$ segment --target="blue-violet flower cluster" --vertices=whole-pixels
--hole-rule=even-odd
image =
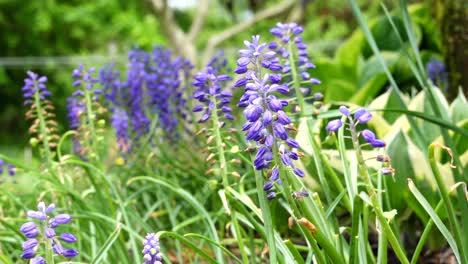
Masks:
[[[363,108],[360,108],[355,111],[353,115],[351,113],[348,108],[344,106],[340,106],[339,110],[344,117],[345,115],[349,122],[350,129],[356,129],[357,124],[364,124],[371,120],[372,114]],[[386,146],[385,142],[381,139],[378,139],[374,133],[370,129],[365,129],[359,133],[364,140],[368,143],[374,148],[382,148]],[[327,130],[331,132],[335,132],[344,125],[340,119],[330,120],[326,127]]]
[[[431,59],[427,64],[427,71],[430,79],[433,83],[433,84],[446,91],[448,89],[449,83],[448,78],[448,74],[445,65],[439,60],[435,58],[431,58]]]
[[[22,253],[21,258],[26,259],[31,259],[31,263],[46,263],[42,256],[36,256],[37,250],[41,243],[49,243],[54,253],[61,255],[67,258],[71,258],[76,256],[80,253],[72,248],[65,249],[60,242],[73,243],[77,241],[76,237],[69,233],[61,233],[59,236],[56,232],[56,228],[60,225],[68,224],[73,218],[67,214],[58,214],[54,217],[48,216],[55,208],[55,204],[51,203],[47,208],[44,202],[40,202],[38,205],[38,211],[28,211],[27,213],[28,217],[37,221],[28,221],[22,225],[19,230],[29,239],[22,244],[23,253]]]
[[[144,246],[142,251],[144,260],[143,264],[162,264],[162,256],[160,250],[159,240],[154,233],[149,233],[143,241],[143,246]]]
[[[258,149],[254,162],[255,170],[270,169],[274,159],[274,155],[280,155],[281,162],[286,166],[292,168],[294,173],[300,177],[304,177],[304,173],[301,169],[294,167],[293,160],[300,158],[296,150],[300,148],[299,143],[288,135],[288,130],[294,130],[289,117],[283,109],[289,104],[287,100],[278,98],[275,94],[287,94],[289,91],[287,84],[280,84],[281,78],[276,72],[282,69],[275,51],[265,49],[267,45],[259,42],[259,36],[252,36],[252,43],[247,41],[244,42],[247,48],[240,51],[241,57],[237,62],[236,73],[245,73],[244,77],[237,81],[236,86],[240,87],[245,86],[245,92],[241,97],[238,106],[245,107],[244,114],[247,120],[242,129],[247,132],[246,139],[255,141]],[[265,185],[263,190],[271,192],[266,196],[271,199],[277,195],[272,190],[274,186],[274,182],[282,183],[279,177],[279,168],[280,164],[275,164],[271,172],[270,180]],[[272,73],[262,73],[267,70],[274,72]]]
[[[204,72],[198,72],[194,77],[193,85],[196,89],[193,95],[194,98],[198,100],[201,104],[194,106],[193,111],[195,112],[199,112],[203,111],[202,117],[197,122],[203,123],[210,119],[213,110],[216,109],[218,116],[224,113],[224,119],[233,120],[232,109],[228,106],[233,95],[230,91],[224,89],[227,81],[231,80],[231,77],[222,73],[226,65],[227,61],[222,58],[222,53],[212,59]]]
[[[45,76],[40,76],[37,74],[33,72],[29,71],[27,71],[28,79],[27,77],[24,81],[25,85],[23,86],[22,90],[25,100],[24,104],[27,105],[32,105],[35,100],[35,96],[39,97],[40,100],[44,100],[47,97],[51,96],[50,90],[49,92],[46,87],[45,82],[47,82],[47,77]]]

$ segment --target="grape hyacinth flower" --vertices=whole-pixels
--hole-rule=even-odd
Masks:
[[[339,110],[342,115],[346,117],[349,122],[348,124],[351,132],[354,136],[353,132],[357,133],[356,134],[356,138],[353,138],[353,140],[357,140],[358,132],[356,126],[359,124],[364,124],[371,120],[372,114],[363,108],[359,108],[354,111],[354,119],[348,108],[344,106],[340,106]],[[360,132],[361,137],[373,148],[382,148],[386,146],[385,142],[381,139],[378,139],[374,133],[370,129],[365,129]],[[343,125],[340,119],[335,119],[328,122],[326,129],[331,132],[335,132]]]
[[[129,146],[128,147],[130,139],[128,133],[129,128],[128,123],[128,116],[126,111],[118,108],[115,108],[112,110],[111,123],[114,128],[116,132],[117,139],[119,150],[122,151],[126,152],[128,150]]]
[[[159,240],[154,233],[149,233],[143,241],[143,246],[144,246],[142,251],[144,260],[143,264],[162,264],[162,256],[160,250]]]
[[[56,254],[61,255],[67,258],[71,258],[76,256],[80,253],[72,248],[64,249],[60,241],[67,243],[73,243],[77,241],[75,236],[69,233],[63,233],[59,235],[57,234],[56,229],[59,225],[67,225],[73,218],[67,214],[57,214],[54,218],[49,215],[55,208],[55,204],[51,203],[47,208],[44,202],[40,202],[38,205],[38,211],[28,211],[27,213],[28,217],[37,221],[28,221],[22,225],[19,230],[21,232],[28,238],[22,245],[23,252],[20,258],[27,259],[31,259],[31,263],[45,263],[44,257],[36,256],[38,248],[42,243],[45,243],[46,250],[48,249],[52,250]]]
[[[439,60],[435,58],[431,58],[429,62],[427,64],[427,70],[429,77],[433,84],[446,91],[448,89],[449,83],[448,78],[448,74],[445,65]]]
[[[305,107],[305,96],[312,94],[312,86],[322,83],[318,79],[311,76],[310,71],[316,67],[313,63],[310,62],[307,50],[307,46],[303,41],[301,35],[303,31],[303,27],[294,22],[288,23],[282,23],[278,22],[276,26],[270,29],[270,33],[278,39],[278,42],[273,42],[268,45],[269,49],[275,51],[278,55],[278,62],[282,67],[282,71],[278,78],[282,75],[283,81],[289,82],[293,84],[294,92],[297,97],[297,104],[293,107],[293,111],[298,112],[300,117],[304,112],[302,111]],[[315,115],[319,113],[320,103],[320,99],[317,99],[314,93],[314,105],[316,108],[313,114]]]
[[[203,111],[203,115],[198,122],[203,123],[210,119],[213,110],[216,109],[217,112],[213,114],[219,115],[223,113],[225,118],[230,120],[235,119],[231,113],[232,111],[229,105],[231,97],[233,96],[231,92],[227,90],[223,90],[223,86],[225,86],[225,82],[231,79],[227,74],[218,74],[212,66],[208,66],[205,72],[195,73],[193,85],[197,89],[194,93],[193,97],[198,100],[201,104],[197,105],[193,108],[194,113]]]
[[[30,141],[32,146],[37,146],[40,142],[42,145],[41,154],[43,154],[46,160],[50,162],[52,155],[51,147],[52,148],[56,147],[59,137],[56,133],[58,124],[55,120],[55,114],[51,113],[54,108],[53,104],[46,98],[51,96],[50,91],[46,89],[47,76],[39,76],[38,74],[28,71],[27,73],[28,77],[24,80],[25,84],[22,89],[25,100],[24,104],[30,106],[30,110],[26,112],[26,118],[33,120],[32,124],[29,129],[29,133],[38,137],[31,137]]]
[[[251,66],[251,70],[245,70],[246,74],[236,84],[243,83],[239,86],[245,86],[245,91],[238,104],[239,107],[245,107],[244,114],[247,120],[243,127],[246,132],[246,139],[255,141],[257,145],[257,151],[254,161],[255,170],[272,169],[269,181],[264,185],[264,190],[270,192],[267,196],[270,200],[277,196],[272,190],[275,182],[281,184],[279,172],[279,166],[285,166],[290,168],[298,177],[304,177],[304,172],[300,169],[295,167],[293,160],[298,160],[299,156],[297,151],[300,147],[298,142],[289,136],[288,130],[294,130],[289,117],[284,110],[284,107],[288,105],[288,101],[277,97],[278,94],[285,94],[289,92],[288,84],[280,84],[275,77],[275,71],[282,70],[276,52],[264,48],[268,45],[259,43],[259,36],[252,36],[252,43],[245,41],[246,49],[240,51],[241,57],[237,62],[238,66],[237,70]],[[262,73],[267,69],[274,73]],[[275,164],[280,161],[283,164]]]
[[[304,31],[303,27],[294,22],[288,23],[284,23],[278,22],[276,26],[270,29],[270,33],[281,40],[280,44],[270,44],[270,46],[276,47],[276,52],[281,55],[282,58],[287,59],[292,56],[290,47],[285,46],[294,43],[295,47],[297,51],[297,62],[300,72],[298,73],[304,81],[308,81],[312,84],[318,84],[322,83],[316,78],[312,78],[308,72],[309,69],[314,69],[315,65],[309,61],[308,56],[307,49],[307,45],[303,41],[300,35]],[[289,60],[284,63],[283,73],[289,73],[291,69],[291,65]]]
[[[36,95],[41,101],[45,99],[47,97],[51,96],[51,92],[47,90],[45,83],[47,81],[47,77],[45,76],[40,76],[37,74],[33,72],[29,71],[27,71],[28,78],[24,79],[25,84],[22,89],[23,95],[25,99],[24,105],[32,105],[35,100]]]

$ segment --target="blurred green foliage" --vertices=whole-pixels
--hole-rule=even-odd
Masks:
[[[155,44],[165,44],[165,40],[160,32],[158,21],[152,12],[151,2],[147,1],[109,1],[105,0],[89,1],[55,1],[51,0],[23,2],[14,0],[0,1],[0,27],[3,31],[0,35],[0,57],[19,57],[87,55],[94,54],[111,55],[111,53],[126,54],[127,50],[135,45],[145,48],[150,48]],[[10,142],[11,136],[18,137],[17,131],[26,131],[23,115],[21,89],[26,70],[32,70],[49,77],[48,85],[54,96],[54,101],[59,111],[58,117],[62,126],[66,125],[64,110],[65,98],[71,94],[70,72],[79,62],[65,61],[65,65],[51,62],[34,65],[16,65],[5,68],[0,67],[0,123],[3,128],[1,142]],[[111,63],[111,59],[99,63]]]

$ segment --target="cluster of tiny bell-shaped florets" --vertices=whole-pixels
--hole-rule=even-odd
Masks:
[[[55,114],[53,113],[54,107],[52,103],[46,98],[51,96],[51,92],[46,88],[47,76],[40,76],[34,72],[28,71],[27,73],[28,77],[24,80],[25,84],[22,90],[25,100],[24,105],[30,105],[30,109],[26,113],[26,118],[33,121],[29,129],[29,134],[37,136],[30,139],[30,143],[34,147],[40,143],[44,138],[46,136],[50,148],[56,147],[59,137],[56,133],[58,124],[55,120]],[[46,131],[39,129],[43,126]],[[42,132],[47,133],[47,135],[43,135]]]
[[[322,83],[316,78],[311,77],[310,70],[315,69],[316,66],[309,60],[309,56],[307,50],[307,44],[304,43],[301,35],[304,31],[303,27],[294,22],[286,23],[282,23],[278,22],[276,26],[270,29],[270,33],[278,39],[278,42],[272,42],[267,46],[271,49],[277,52],[280,62],[283,66],[282,73],[289,82],[295,77],[300,84],[300,88],[299,92],[305,96],[309,96],[311,93],[311,85],[316,85]],[[297,104],[293,109],[297,112],[301,111],[300,107]],[[296,68],[295,74],[298,76],[293,76],[292,67]],[[316,96],[314,95],[314,101]]]
[[[303,27],[294,22],[288,23],[282,23],[278,22],[276,27],[272,28],[270,31],[271,34],[280,39],[280,43],[274,42],[270,43],[269,47],[277,52],[284,59],[288,59],[293,55],[294,61],[297,65],[299,70],[299,73],[304,81],[308,81],[312,84],[321,84],[320,80],[311,77],[307,70],[315,69],[315,65],[309,61],[307,49],[307,44],[303,43],[302,37],[300,36],[303,31]],[[292,65],[290,65],[290,61],[288,60],[284,62],[283,73],[290,73]],[[295,49],[290,51],[286,45],[291,44],[289,43],[294,43]],[[297,56],[289,52],[297,51]]]
[[[363,108],[359,108],[355,110],[353,116],[346,106],[340,106],[339,110],[342,115],[346,116],[346,118],[349,122],[350,129],[355,129],[358,124],[365,124],[372,119],[372,114]],[[370,129],[365,129],[360,132],[361,137],[372,147],[375,148],[382,148],[386,146],[385,142],[381,139],[378,139],[374,133]],[[332,120],[327,124],[326,129],[331,132],[336,132],[339,128],[343,126],[341,119]]]
[[[340,106],[339,110],[342,115],[346,117],[347,121],[348,121],[349,129],[355,132],[363,138],[367,145],[369,145],[373,148],[383,148],[387,145],[384,140],[377,138],[374,132],[368,129],[364,129],[359,132],[356,128],[358,124],[365,124],[372,119],[372,114],[364,108],[359,108],[355,110],[353,115],[346,106]],[[390,159],[387,155],[383,154],[379,154],[376,158],[377,161],[381,162],[386,166],[381,169],[381,173],[385,175],[394,174],[394,170],[390,164]],[[326,127],[329,132],[334,133],[343,126],[343,122],[342,123],[341,119],[330,120]]]
[[[266,49],[267,44],[259,42],[259,36],[252,36],[252,42],[245,41],[244,43],[247,48],[240,51],[241,58],[237,62],[238,68],[234,71],[239,74],[245,73],[244,77],[237,81],[235,86],[240,87],[244,87],[244,94],[240,97],[239,107],[245,107],[244,114],[247,121],[242,128],[246,133],[246,139],[255,141],[257,146],[257,151],[254,161],[254,166],[256,170],[271,169],[269,180],[268,180],[263,189],[268,192],[267,197],[271,199],[275,198],[276,194],[273,190],[275,182],[282,184],[279,173],[279,167],[282,164],[274,164],[274,156],[278,155],[283,165],[291,168],[296,175],[300,177],[304,177],[304,172],[299,168],[295,167],[293,160],[298,160],[300,154],[297,150],[300,148],[299,144],[296,140],[289,136],[289,132],[295,130],[288,115],[285,112],[284,107],[288,106],[288,100],[276,97],[280,94],[286,94],[290,91],[287,83],[281,83],[281,74],[275,73],[284,69],[279,63],[279,59],[276,52],[271,50]]]
[[[151,233],[147,234],[147,235],[143,241],[143,251],[142,249],[143,257],[144,260],[143,264],[162,264],[162,255],[160,251],[160,247],[159,240],[156,235],[157,234]]]
[[[99,79],[93,76],[96,71],[94,67],[92,67],[86,70],[83,64],[79,64],[78,68],[74,69],[72,73],[72,77],[76,80],[72,83],[74,87],[80,87],[82,86],[91,93],[91,99],[94,101],[98,101],[99,97],[102,93],[102,89],[95,89],[94,85],[99,82]],[[81,89],[77,89],[67,100],[68,103],[67,106],[69,122],[70,129],[78,129],[80,125],[80,118],[82,114],[86,111],[85,91]]]
[[[214,122],[213,115],[217,115],[218,124],[214,124],[210,127],[203,127],[196,135],[206,134],[208,145],[215,141],[216,134],[213,130],[217,128],[222,136],[221,148],[225,148],[226,144],[225,141],[235,142],[235,138],[229,135],[225,135],[223,132],[233,133],[237,131],[233,128],[220,130],[226,125],[226,121],[234,119],[230,105],[233,94],[227,87],[227,82],[232,79],[227,73],[231,72],[227,65],[227,61],[222,51],[221,51],[212,58],[204,71],[196,73],[194,77],[193,85],[196,89],[192,97],[200,103],[193,107],[193,112],[202,112],[201,118],[197,121],[200,123],[205,123],[211,120]],[[211,153],[207,156],[206,161],[213,164],[217,162],[215,158],[216,154]],[[201,152],[208,152],[216,148],[208,146]],[[213,173],[216,169],[213,167],[206,171],[206,175]],[[240,160],[236,159],[232,159],[228,162],[235,164],[239,164]],[[230,173],[235,177],[241,177],[238,172],[234,171]],[[226,164],[220,164],[220,167],[226,166]],[[216,113],[212,112],[216,109]]]
[[[47,99],[45,98],[51,96],[51,94],[49,90],[48,91],[45,84],[47,81],[47,77],[45,76],[40,76],[37,74],[33,72],[29,71],[27,71],[28,78],[24,79],[25,84],[22,89],[23,94],[25,99],[25,105],[30,105],[34,103],[35,98],[33,98],[37,95],[39,97],[41,101]]]
[[[62,233],[58,236],[55,229],[60,225],[68,224],[73,218],[68,214],[58,214],[54,217],[50,217],[49,215],[55,208],[55,204],[51,203],[47,208],[44,202],[40,202],[38,205],[38,211],[28,211],[27,216],[38,221],[39,222],[31,221],[27,222],[21,226],[19,230],[29,239],[22,244],[23,253],[22,253],[21,258],[26,259],[31,259],[31,263],[36,263],[40,264],[45,263],[45,259],[41,256],[36,257],[37,251],[41,243],[50,243],[52,249],[55,254],[61,255],[67,258],[71,258],[76,256],[80,253],[72,248],[64,249],[60,241],[67,243],[75,243],[77,240],[75,236],[69,233]]]
[[[446,91],[447,90],[449,86],[448,73],[445,66],[441,61],[436,58],[431,58],[429,62],[427,64],[427,70],[429,78],[432,82],[433,84],[437,86],[441,89]]]
[[[195,74],[193,85],[196,89],[192,97],[201,103],[192,108],[194,112],[202,112],[203,110],[202,116],[198,121],[199,123],[203,123],[209,120],[215,108],[217,112],[216,115],[220,116],[223,114],[225,119],[233,120],[232,110],[229,105],[233,95],[232,92],[226,89],[226,82],[232,79],[230,76],[222,72],[225,65],[225,60],[217,61],[219,60],[214,58],[206,68],[206,70]]]

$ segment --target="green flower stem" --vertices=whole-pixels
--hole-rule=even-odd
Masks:
[[[304,97],[300,89],[301,80],[299,80],[298,71],[294,58],[294,47],[291,41],[288,43],[289,61],[291,69],[291,75],[293,79],[293,85],[297,98],[298,103],[300,108],[299,115],[299,121],[304,117],[305,109],[305,102]],[[323,234],[321,230],[314,236],[322,247],[326,250],[335,263],[343,263],[343,260],[336,248],[330,242]],[[321,166],[322,162],[324,165],[327,161],[321,157],[314,155],[314,161],[317,166],[320,178],[319,179],[321,184],[325,189],[327,201],[329,203],[331,203],[331,198],[328,194],[330,190],[328,183],[324,177],[323,173],[323,169]],[[310,142],[313,148],[315,153],[321,153],[319,146],[315,141],[315,140],[312,136],[312,129],[310,124],[306,121],[308,129]],[[289,189],[289,193],[286,194],[287,197],[290,196],[289,202],[291,203],[291,198],[293,203],[295,202]],[[330,174],[334,177],[333,181],[335,182],[340,180],[336,178],[336,174]],[[342,191],[343,187],[339,184],[337,187]],[[347,208],[350,208],[350,203],[348,203]],[[288,185],[286,181],[284,186]],[[278,155],[275,152],[274,155]],[[312,215],[307,216],[311,217]],[[285,188],[285,192],[287,191]]]
[[[44,244],[45,242],[45,255],[46,263],[50,264],[54,264],[53,251],[51,241],[48,240],[50,239],[45,239]],[[42,234],[46,235],[46,231],[48,227],[48,221],[46,220],[47,221],[43,221],[42,232]]]
[[[223,185],[225,189],[229,186],[229,179],[227,165],[222,139],[221,133],[219,125],[218,110],[215,102],[215,106],[213,110],[212,119],[213,130],[215,133],[216,146],[222,175]],[[249,263],[248,257],[245,251],[244,244],[240,227],[236,214],[235,210],[232,210],[230,215],[232,223],[233,223],[237,239],[238,239],[239,247],[242,257],[244,263]],[[226,194],[228,202],[229,207],[229,202],[232,198],[229,192]],[[217,98],[212,98],[215,100]]]
[[[438,188],[444,202],[452,232],[454,236],[460,252],[460,258],[468,263],[468,259],[466,257],[462,240],[461,236],[461,230],[457,221],[454,208],[448,193],[448,191],[444,181],[443,180],[439,170],[437,166],[437,162],[435,158],[435,147],[441,147],[446,150],[451,150],[437,143],[432,143],[429,147],[429,157],[430,165],[437,183]]]
[[[94,114],[92,106],[92,102],[91,91],[85,88],[84,90],[85,94],[86,106],[86,111],[90,133],[90,137],[92,141],[91,147],[92,151],[95,155],[95,157],[98,161],[99,157],[97,152],[96,139],[97,139],[95,126],[94,122],[96,118],[95,114]]]
[[[333,245],[323,234],[321,230],[317,230],[317,232],[313,234],[310,230],[299,225],[305,236],[307,240],[313,248],[319,263],[326,263],[322,252],[317,245],[317,242],[322,246],[329,255],[334,262],[335,263],[344,263],[337,250]],[[284,195],[293,212],[293,215],[296,221],[299,219],[302,214],[296,203],[291,190],[290,180],[294,181],[295,179],[289,176],[296,177],[290,174],[282,163],[279,154],[278,145],[275,138],[273,145],[273,155],[275,162],[279,167],[279,171],[282,176],[281,178],[283,181]],[[273,133],[271,123],[268,128],[270,130],[269,133]],[[309,221],[313,221],[312,215],[307,216]]]
[[[34,99],[35,99],[35,103],[36,107],[37,115],[39,119],[40,133],[42,137],[43,148],[46,161],[49,168],[49,170],[52,162],[52,155],[49,144],[49,140],[46,123],[46,120],[43,114],[42,109],[41,100],[39,92],[39,88],[37,88],[37,83],[35,82],[36,91]]]
[[[373,186],[366,166],[363,157],[359,142],[357,131],[355,126],[353,122],[350,122],[350,128],[352,139],[353,145],[356,152],[356,156],[358,161],[358,167],[360,175],[363,177],[367,192],[370,198],[376,215],[387,237],[389,242],[400,261],[404,264],[409,264],[407,257],[398,240],[384,215],[381,207],[379,203],[378,196]]]
[[[305,111],[304,106],[304,99],[301,91],[300,90],[300,81],[298,78],[297,70],[293,55],[294,50],[292,42],[293,41],[289,41],[288,43],[289,61],[291,69],[291,73],[293,80],[293,85],[297,98],[300,108],[300,116],[302,117],[303,112]]]
[[[262,216],[264,223],[264,227],[266,235],[267,242],[269,249],[270,254],[269,255],[270,259],[270,263],[278,263],[277,260],[276,246],[274,236],[274,229],[269,205],[263,189],[264,182],[264,178],[261,172],[253,168],[255,175],[257,193],[260,205]],[[251,155],[252,162],[255,156]]]

